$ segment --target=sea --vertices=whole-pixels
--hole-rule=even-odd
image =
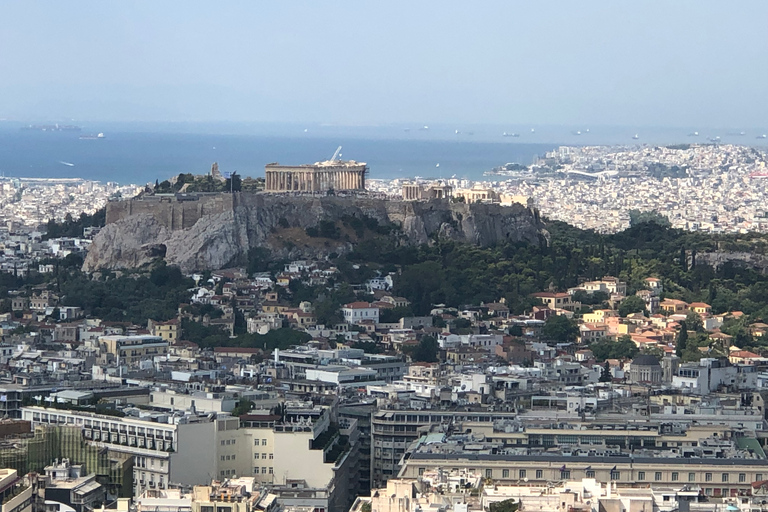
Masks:
[[[341,159],[367,162],[372,179],[414,178],[463,178],[473,180],[491,180],[482,173],[506,163],[530,164],[536,158],[561,145],[670,144],[705,142],[716,137],[722,142],[761,146],[766,149],[766,141],[759,130],[742,131],[708,130],[693,136],[695,129],[646,129],[642,133],[631,127],[592,128],[557,126],[476,126],[459,127],[414,125],[358,126],[261,124],[257,125],[170,123],[161,124],[89,123],[81,125],[81,131],[48,131],[24,129],[22,123],[0,122],[0,177],[76,178],[124,184],[147,184],[182,173],[205,174],[216,161],[221,171],[256,177],[263,176],[265,164],[275,162],[288,165],[311,163],[329,159],[340,145]],[[85,138],[99,133],[104,133],[104,138]]]

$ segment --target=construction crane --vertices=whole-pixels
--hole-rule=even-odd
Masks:
[[[329,160],[332,162],[333,162],[337,161],[340,156],[342,148],[342,146],[339,146],[336,150],[331,159]]]

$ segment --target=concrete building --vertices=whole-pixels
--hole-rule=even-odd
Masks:
[[[344,319],[346,323],[354,325],[366,320],[371,320],[378,325],[379,321],[379,308],[372,305],[371,303],[358,301],[344,305],[341,309]]]
[[[365,176],[368,169],[365,163],[350,161],[333,160],[297,166],[285,166],[275,163],[267,164],[265,168],[267,192],[308,192],[306,193],[351,190],[365,190]]]
[[[33,492],[32,487],[23,485],[16,469],[0,469],[0,512],[32,512]]]
[[[71,465],[69,459],[63,459],[59,464],[58,460],[53,464],[45,468],[46,477],[45,492],[45,500],[62,504],[72,508],[77,512],[82,512],[94,509],[95,505],[104,501],[106,496],[105,488],[96,481],[96,474],[84,475],[80,465]]]
[[[630,364],[629,377],[629,382],[636,383],[659,384],[662,382],[663,373],[661,365],[658,359],[654,356],[646,354],[639,354],[634,358]]]
[[[490,448],[473,453],[444,451],[435,446],[431,452],[424,450],[414,452],[406,459],[398,477],[413,479],[428,471],[437,471],[442,468],[466,468],[500,484],[512,484],[524,479],[532,485],[539,485],[571,479],[578,475],[605,481],[612,481],[618,488],[630,488],[638,485],[669,486],[679,485],[683,482],[701,487],[706,496],[749,496],[752,482],[762,481],[768,474],[768,460],[749,458],[704,458],[636,456],[578,456],[555,454],[534,454],[521,455],[510,453],[491,454]]]
[[[218,439],[224,435],[226,427],[205,416],[173,416],[166,414],[147,414],[144,418],[110,416],[79,411],[46,409],[42,407],[22,407],[22,417],[34,425],[70,425],[80,427],[86,440],[94,445],[107,448],[113,452],[128,454],[134,457],[134,495],[140,495],[145,489],[167,488],[169,482],[192,485],[209,479],[208,474],[217,474],[222,465],[218,464],[217,455]],[[234,419],[234,431],[238,420]]]
[[[168,352],[169,342],[158,336],[141,335],[137,336],[126,336],[111,335],[99,337],[99,343],[104,350],[114,358],[114,361],[121,364],[132,365],[136,364],[143,360],[152,359],[156,356],[165,356]]]
[[[545,305],[551,309],[562,309],[572,311],[579,309],[581,307],[581,303],[577,301],[573,301],[571,295],[567,293],[542,292],[532,294],[533,297],[540,300]]]
[[[148,329],[151,331],[152,335],[159,337],[168,342],[174,342],[180,339],[181,333],[181,326],[178,319],[175,318],[164,322],[157,322],[150,319],[148,322]]]
[[[250,456],[246,463],[253,466],[252,474],[256,481],[271,485],[275,493],[282,496],[281,488],[289,494],[300,488],[307,495],[312,495],[316,503],[327,510],[338,512],[346,511],[358,490],[359,433],[355,419],[341,419],[337,422],[332,422],[332,409],[299,403],[286,403],[285,416],[257,414],[241,416],[240,434],[244,440],[243,445],[236,453],[244,458]]]
[[[157,389],[150,392],[149,405],[154,408],[172,411],[192,411],[208,413],[211,412],[231,412],[235,407],[238,400],[230,394],[217,393],[213,392],[194,392],[180,393],[172,390],[164,389]]]

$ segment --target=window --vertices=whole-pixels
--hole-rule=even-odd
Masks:
[[[231,457],[232,460],[235,460],[236,456],[234,453]]]
[[[254,457],[255,459],[259,459],[260,455],[259,453],[254,453]]]
[[[561,470],[560,473],[560,478],[563,479],[569,479],[571,478],[570,474],[570,470]]]
[[[521,469],[520,471],[519,469],[519,478],[522,479],[526,478],[527,477],[527,473],[525,469]]]
[[[712,473],[705,473],[705,482],[711,482],[712,480]]]
[[[536,478],[538,479],[542,479],[543,477],[543,470],[536,470]]]
[[[269,467],[269,474],[273,474],[273,467]]]
[[[610,478],[613,480],[619,480],[621,476],[619,475],[621,475],[620,471],[617,470],[613,470],[612,469]]]
[[[267,459],[267,453],[262,453],[262,459]]]
[[[493,473],[492,469],[486,469],[485,474],[486,478],[491,478],[493,477]]]
[[[221,461],[224,461],[225,460],[225,456],[223,455],[221,455]]]
[[[662,478],[662,473],[660,472],[655,472],[655,479],[656,481],[660,481]]]
[[[645,480],[646,476],[645,472],[643,471],[639,471],[638,474],[638,480],[642,481]]]
[[[261,468],[262,470],[262,474],[266,474],[267,472],[267,467],[263,467]]]
[[[586,473],[586,478],[595,478],[595,471],[593,470],[587,470]]]
[[[267,444],[267,439],[262,439],[262,446],[266,446]]]
[[[257,446],[259,446],[259,441],[260,441],[259,439],[255,439],[254,441],[254,445]]]
[[[755,480],[753,481],[762,481],[763,477],[764,476],[760,473],[757,473],[755,476]]]
[[[724,483],[728,482],[729,480],[729,474],[727,473],[722,473],[721,477],[721,481]]]
[[[674,481],[678,481],[679,477],[679,473],[677,472],[672,472],[671,475],[671,480]]]
[[[696,477],[696,473],[692,472],[689,472],[688,475],[688,481],[691,482],[695,482]]]
[[[259,467],[254,467],[253,469],[253,473],[255,474],[259,474]]]
[[[425,468],[424,467],[420,467],[419,469],[418,467],[418,475],[421,476],[424,474],[425,470]]]
[[[271,461],[274,457],[274,454],[272,453],[269,454],[269,458]]]
[[[509,478],[509,469],[503,469],[502,472],[502,478]]]
[[[220,443],[222,445],[220,446],[224,446],[225,445],[225,441],[223,440],[222,439]]]
[[[739,483],[745,483],[746,481],[746,474],[743,473],[739,473],[738,479],[739,481]]]

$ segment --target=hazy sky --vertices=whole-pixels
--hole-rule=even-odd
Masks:
[[[768,125],[768,2],[764,0],[626,1],[609,0],[397,1],[132,1],[56,1],[2,0],[0,10],[0,118],[195,121],[269,121],[365,124],[416,122],[698,126],[745,128]]]

